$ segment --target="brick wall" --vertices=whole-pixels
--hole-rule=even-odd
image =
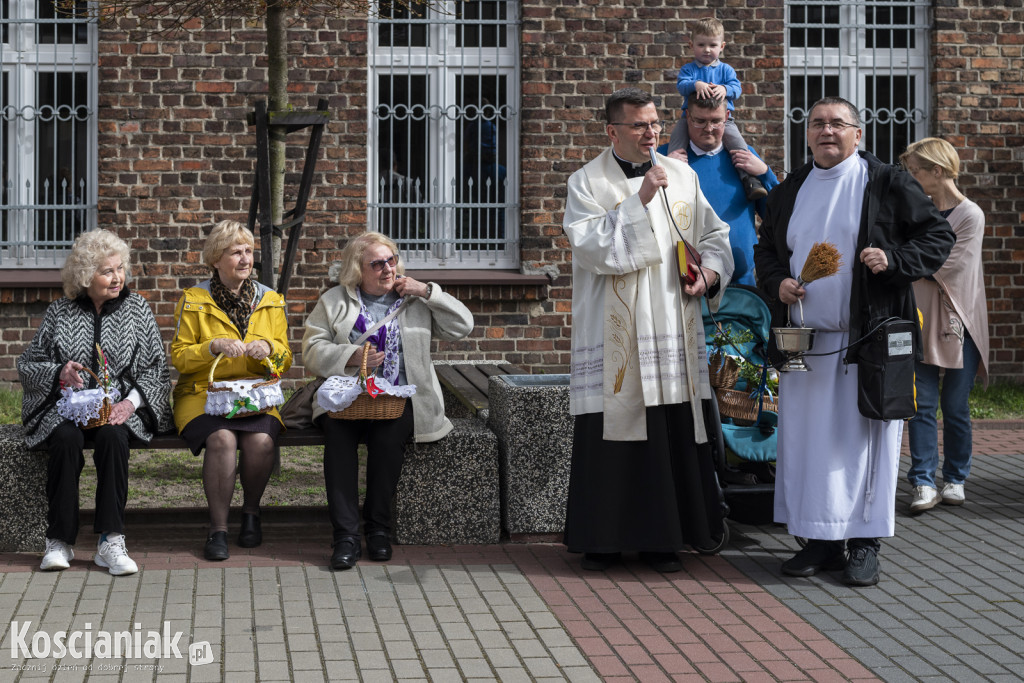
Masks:
[[[783,10],[781,0],[753,3],[714,0],[681,4],[674,0],[524,0],[522,25],[521,254],[524,268],[555,267],[561,275],[549,287],[461,286],[448,288],[471,308],[478,322],[470,339],[438,345],[438,352],[452,359],[501,359],[542,372],[566,372],[569,362],[571,260],[561,226],[567,176],[607,146],[601,112],[606,95],[625,85],[648,85],[659,98],[664,119],[675,121],[681,101],[674,87],[676,72],[686,57],[686,21],[713,13],[724,21],[727,33],[726,60],[736,68],[745,86],[738,112],[746,136],[779,175],[783,169]],[[100,223],[131,241],[137,262],[135,286],[148,296],[169,340],[173,308],[182,288],[208,276],[198,259],[206,229],[221,218],[245,219],[254,164],[254,137],[244,120],[256,99],[266,97],[263,32],[229,20],[216,30],[153,39],[130,18],[100,31]],[[982,6],[982,0],[939,0],[935,6],[934,132],[950,138],[966,158],[962,186],[987,212],[989,224],[985,248],[993,332],[993,375],[1024,378],[1024,320],[1015,302],[1024,288],[1022,139],[1021,24],[1018,12]],[[365,229],[367,21],[353,18],[300,22],[289,31],[292,105],[312,110],[321,96],[329,99],[332,119],[326,130],[288,302],[293,348],[299,348],[304,320],[325,285],[327,269],[347,237]],[[57,290],[0,290],[1,350],[0,381],[13,379],[13,360],[28,341],[45,306]],[[291,194],[307,138],[300,132],[289,139]]]
[[[937,0],[934,11],[933,80],[935,134],[946,139],[957,148],[963,161],[960,180],[961,189],[985,211],[987,224],[983,247],[991,336],[991,374],[996,377],[1024,378],[1024,265],[1024,71],[1024,19],[1017,3],[996,4],[982,0]]]
[[[688,21],[715,14],[724,22],[727,34],[723,58],[736,68],[745,87],[737,115],[742,118],[744,135],[778,174],[783,168],[782,7],[777,1],[754,7],[744,3],[723,8],[724,2],[687,2],[684,8],[677,0],[630,1],[614,3],[568,0],[526,0],[523,7],[522,50],[522,258],[527,265],[556,265],[561,274],[549,291],[550,312],[534,323],[561,329],[555,348],[566,348],[571,326],[571,261],[568,242],[561,227],[568,176],[608,146],[604,117],[605,97],[620,88],[630,86],[648,87],[658,100],[661,117],[670,122],[679,118],[682,99],[674,86],[679,67],[692,58],[686,41]],[[559,363],[568,364],[568,351],[558,353]]]

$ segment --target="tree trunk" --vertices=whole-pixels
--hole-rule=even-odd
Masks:
[[[288,76],[286,30],[284,9],[278,0],[268,0],[267,5],[266,23],[267,37],[269,102],[268,111],[281,111],[288,110]],[[270,201],[272,225],[278,226],[283,222],[286,135],[284,131],[271,126],[269,132]],[[263,267],[271,269],[272,276],[269,280],[271,288],[276,287],[281,258],[281,237],[274,236],[272,242],[272,255],[261,255]]]

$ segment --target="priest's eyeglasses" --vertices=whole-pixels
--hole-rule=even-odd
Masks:
[[[621,122],[617,123],[612,123],[609,125],[618,126],[624,126],[635,132],[642,134],[646,133],[649,130],[656,134],[660,133],[664,128],[663,121],[648,122],[625,123]]]
[[[817,133],[823,132],[826,127],[835,133],[841,133],[850,128],[855,128],[859,127],[855,124],[840,120],[827,121],[819,120],[814,120],[809,124],[809,128]]]

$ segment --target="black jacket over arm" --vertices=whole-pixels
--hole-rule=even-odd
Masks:
[[[875,275],[858,260],[852,264],[853,274],[850,307],[850,341],[856,341],[862,338],[879,319],[892,316],[919,323],[911,282],[936,272],[945,261],[956,239],[952,229],[910,174],[883,162],[867,152],[859,152],[868,164],[868,183],[866,187],[856,250],[858,254],[869,245],[884,249],[888,262],[887,271]],[[773,326],[785,326],[787,306],[778,299],[780,284],[784,279],[795,277],[789,266],[792,252],[787,245],[788,228],[798,192],[813,167],[813,163],[808,163],[788,177],[768,195],[766,216],[761,227],[760,238],[753,251],[758,285],[770,300]],[[916,358],[921,359],[920,329],[916,329],[914,340]],[[846,362],[856,362],[856,344],[847,351]],[[773,338],[771,344],[773,361],[780,359]]]

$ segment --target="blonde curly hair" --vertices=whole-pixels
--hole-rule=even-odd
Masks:
[[[68,299],[75,299],[88,288],[104,260],[113,256],[120,256],[124,271],[125,283],[130,279],[130,250],[128,244],[114,233],[104,229],[96,229],[80,234],[76,239],[61,271],[64,294]]]
[[[232,220],[223,220],[215,225],[205,242],[202,256],[204,264],[214,269],[215,265],[221,258],[226,250],[237,244],[245,244],[255,249],[255,242],[253,233],[242,223]]]
[[[341,253],[341,261],[333,264],[329,271],[329,278],[344,286],[355,288],[362,282],[362,257],[367,248],[375,244],[387,246],[397,258],[396,270],[398,274],[404,274],[405,268],[396,243],[382,233],[374,232],[365,232],[350,240]]]

